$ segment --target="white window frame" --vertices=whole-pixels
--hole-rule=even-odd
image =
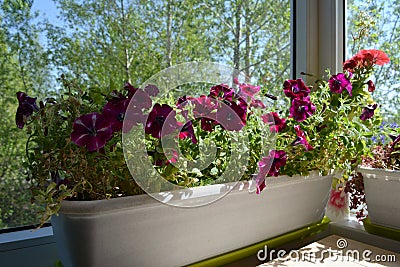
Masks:
[[[293,10],[292,15],[294,22],[292,26],[292,78],[303,78],[309,83],[316,79],[308,76],[301,75],[301,71],[319,77],[323,76],[328,68],[333,72],[340,72],[342,69],[342,62],[344,61],[345,47],[345,16],[346,0],[292,0],[291,6]]]

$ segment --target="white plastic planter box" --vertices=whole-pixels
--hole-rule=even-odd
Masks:
[[[126,266],[152,267],[157,266],[182,266],[209,258],[274,237],[318,221],[323,217],[333,176],[311,175],[307,177],[290,177],[284,176],[268,179],[266,189],[259,195],[248,193],[250,182],[239,182],[229,194],[219,200],[204,206],[193,208],[180,208],[163,204],[146,195],[142,195],[108,200],[90,201],[64,201],[59,216],[53,216],[52,222],[61,260],[65,267],[74,266],[117,266],[121,267]],[[209,198],[234,185],[234,184],[216,185],[192,188],[194,194],[187,199],[176,201],[197,201],[201,198]]]
[[[361,167],[357,170],[363,175],[367,206],[369,219],[374,224],[384,226],[395,229],[400,230],[400,171],[399,171]]]

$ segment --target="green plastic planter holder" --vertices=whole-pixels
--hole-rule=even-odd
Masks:
[[[284,234],[271,239],[266,240],[244,248],[237,250],[212,258],[199,262],[186,266],[189,267],[209,267],[222,266],[234,262],[256,255],[260,249],[264,249],[266,244],[269,248],[273,249],[296,240],[302,239],[306,237],[314,235],[327,229],[330,222],[329,218],[325,216],[322,220],[316,223],[310,225],[306,227]]]
[[[399,241],[400,241],[400,230],[398,230],[383,226],[374,224],[372,223],[371,222],[369,218],[367,218],[363,220],[363,224],[366,231],[371,234],[377,235],[391,239],[393,239]]]

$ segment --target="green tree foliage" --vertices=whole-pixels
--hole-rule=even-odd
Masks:
[[[36,208],[30,202],[29,182],[25,180],[25,170],[22,164],[24,160],[26,135],[15,126],[15,114],[18,104],[16,97],[16,91],[25,91],[31,94],[36,94],[49,90],[49,77],[51,77],[47,64],[46,54],[38,41],[39,28],[31,22],[35,17],[31,12],[32,1],[14,0],[4,0],[0,5],[0,27],[5,30],[0,31],[0,112],[1,116],[0,131],[0,212],[1,216],[0,223],[0,228],[13,227],[37,222],[35,215]]]
[[[139,85],[148,78],[164,68],[184,62],[193,61],[212,61],[234,66],[253,78],[252,83],[271,83],[271,87],[289,77],[290,51],[290,5],[288,0],[272,1],[268,0],[260,1],[243,0],[215,1],[186,0],[182,1],[162,0],[155,1],[137,0],[132,1],[120,0],[92,0],[88,1],[70,0],[55,0],[62,11],[61,18],[65,24],[61,26],[49,25],[49,37],[54,63],[60,70],[80,79],[91,85],[102,90],[111,90],[124,81]]]
[[[396,0],[387,1],[377,0],[369,0],[365,1],[355,0],[350,0],[348,3],[349,16],[348,14],[348,55],[354,54],[360,49],[373,48],[385,51],[390,56],[390,63],[380,68],[373,78],[377,89],[374,93],[374,98],[382,105],[381,108],[384,113],[385,120],[391,122],[400,122],[400,112],[399,108],[400,102],[400,59],[398,52],[400,49],[400,1]]]

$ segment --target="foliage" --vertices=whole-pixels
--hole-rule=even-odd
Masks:
[[[400,170],[400,129],[389,124],[385,124],[381,132],[391,137],[393,141],[386,143],[382,143],[374,144],[371,148],[368,155],[365,155],[362,159],[361,166],[392,170]],[[366,198],[364,188],[364,181],[361,173],[356,173],[352,179],[347,182],[345,190],[350,194],[350,208],[356,210],[357,210],[356,217],[360,220],[364,219],[367,215],[367,211]]]
[[[329,81],[317,80],[317,88],[312,91],[300,79],[284,81],[283,90],[290,103],[288,118],[283,120],[277,113],[266,107],[260,94],[260,87],[240,82],[236,77],[232,88],[224,84],[212,86],[208,94],[197,96],[184,95],[178,98],[159,96],[159,89],[154,85],[148,84],[142,90],[126,82],[122,91],[114,91],[104,97],[93,97],[83,88],[74,82],[61,78],[67,94],[38,102],[21,91],[17,93],[19,104],[16,117],[18,128],[25,128],[29,136],[27,142],[27,155],[34,200],[45,205],[42,220],[42,224],[60,209],[62,199],[94,200],[143,193],[141,188],[156,187],[151,176],[145,184],[137,185],[131,177],[125,161],[121,134],[138,135],[138,129],[144,128],[145,139],[134,144],[126,161],[143,157],[139,154],[141,142],[145,144],[147,156],[151,159],[151,171],[139,164],[134,173],[151,173],[154,169],[171,183],[186,187],[231,181],[231,179],[253,179],[258,194],[264,189],[266,176],[305,174],[314,169],[325,175],[333,169],[343,170],[346,177],[358,164],[361,156],[365,154],[370,130],[380,125],[380,117],[373,114],[377,106],[369,95],[374,89],[369,78],[375,65],[386,64],[389,60],[384,52],[373,50],[363,50],[344,64],[344,73],[330,75]],[[181,158],[199,163],[205,168],[183,168],[179,163]],[[240,161],[232,160],[235,154],[248,155],[247,160]],[[233,173],[228,179],[220,180],[221,175],[233,168]],[[241,136],[248,136],[247,146],[240,141]],[[214,144],[214,151],[208,149],[207,143]],[[165,143],[165,138],[170,138],[170,143]],[[159,188],[157,193],[167,189]],[[276,136],[276,148],[273,147]]]
[[[352,0],[348,2],[349,19],[348,21],[349,33],[352,33],[348,39],[348,53],[354,53],[361,47],[378,49],[386,51],[391,60],[387,65],[378,68],[375,75],[375,83],[380,89],[374,93],[374,98],[382,104],[381,112],[386,121],[399,121],[400,117],[398,107],[400,103],[399,69],[400,65],[400,59],[397,53],[400,43],[398,42],[400,35],[400,29],[398,26],[400,15],[400,1],[388,1],[370,0],[364,1],[356,0]]]
[[[128,1],[104,0],[99,1],[63,0],[55,0],[61,12],[60,17],[62,25],[47,25],[47,38],[54,66],[62,73],[90,85],[94,89],[109,93],[125,81],[135,84],[140,84],[162,69],[185,62],[200,61],[207,61],[223,63],[244,71],[253,84],[280,84],[289,76],[290,64],[290,4],[288,0],[270,1],[253,1],[233,0],[219,1],[209,0],[205,1],[195,0],[176,1],[168,0],[153,1],[141,0]],[[269,86],[268,91],[275,90],[275,86]]]
[[[51,77],[47,63],[47,55],[37,39],[41,28],[31,21],[38,17],[31,10],[32,1],[16,0],[5,0],[0,3],[0,24],[1,28],[0,35],[0,110],[1,116],[0,133],[0,196],[2,200],[0,206],[0,229],[31,224],[38,220],[36,205],[31,205],[31,195],[29,191],[29,182],[24,179],[25,169],[23,165],[25,152],[25,145],[24,134],[15,127],[15,111],[17,107],[17,101],[15,101],[15,90],[21,90],[36,94],[44,93],[50,88],[49,81]]]
[[[374,66],[386,64],[389,60],[383,52],[375,50],[361,50],[359,53],[344,63],[344,72],[332,75],[328,73],[329,80],[316,80],[316,88],[311,90],[297,81],[293,81],[286,86],[286,95],[290,98],[289,102],[291,106],[289,119],[286,120],[287,127],[277,136],[277,149],[284,149],[288,154],[288,164],[282,169],[282,173],[292,175],[296,173],[306,174],[308,170],[315,169],[326,174],[330,169],[342,170],[345,181],[360,162],[361,156],[367,153],[372,133],[377,129],[381,122],[380,116],[374,115],[374,111],[377,107],[372,98],[371,94],[375,88],[371,88],[373,83],[369,79],[373,71]],[[289,141],[286,135],[297,133],[298,139]],[[291,144],[296,146],[291,149],[286,149]],[[292,166],[290,162],[297,163]]]

